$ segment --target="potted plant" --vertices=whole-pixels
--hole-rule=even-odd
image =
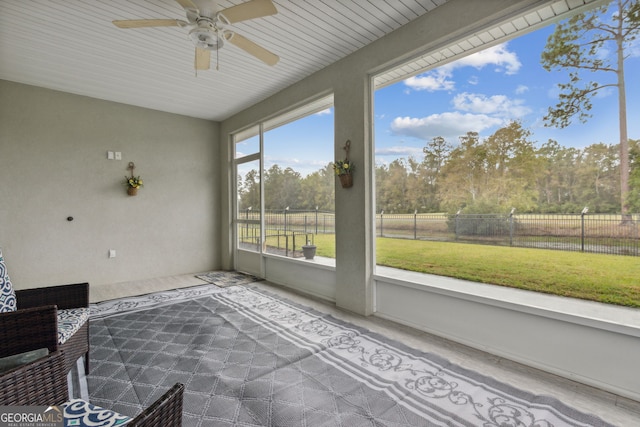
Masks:
[[[345,160],[340,160],[334,163],[333,167],[336,174],[339,178],[343,188],[348,188],[352,187],[353,183],[352,178],[352,173],[355,168],[352,162],[347,158],[343,159]]]
[[[130,196],[134,196],[137,195],[138,188],[142,187],[143,185],[143,181],[140,176],[133,176],[129,177],[125,176],[125,180],[124,185],[127,186],[127,192]]]
[[[316,253],[316,251],[317,247],[309,240],[308,240],[306,245],[302,245],[303,256],[304,254],[305,259],[313,259]]]

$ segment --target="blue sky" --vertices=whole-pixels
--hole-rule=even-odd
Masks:
[[[397,158],[412,156],[418,160],[422,160],[422,149],[434,136],[443,136],[452,145],[458,145],[458,137],[469,131],[478,131],[485,138],[512,120],[520,120],[525,128],[533,132],[530,138],[539,147],[550,138],[564,146],[582,148],[595,143],[617,144],[619,140],[617,94],[613,89],[599,93],[593,101],[592,118],[583,125],[575,118],[569,129],[545,128],[542,119],[549,108],[557,103],[557,83],[566,82],[568,72],[548,72],[540,65],[540,55],[553,28],[547,27],[534,32],[376,91],[374,101],[376,164],[387,164]],[[333,160],[333,110],[301,119],[265,134],[265,156],[267,169],[275,163],[284,168],[290,166],[303,175],[319,169]],[[637,79],[640,74],[640,48],[625,62],[627,93],[629,138],[640,139],[640,91]],[[583,73],[583,78],[595,78],[598,82],[613,81],[613,73]]]
[[[593,101],[592,117],[585,125],[574,119],[570,127],[563,129],[545,127],[543,120],[548,108],[558,102],[557,83],[568,82],[568,72],[548,72],[540,65],[540,55],[553,28],[547,27],[415,77],[377,91],[375,97],[376,161],[386,163],[400,156],[413,155],[420,156],[422,147],[435,136],[443,136],[450,143],[456,146],[459,137],[469,131],[478,131],[482,137],[487,137],[511,120],[520,120],[525,128],[532,132],[531,138],[538,147],[550,139],[554,139],[564,146],[582,148],[595,143],[617,144],[619,140],[617,94],[614,90],[606,90],[598,94]],[[626,71],[629,138],[640,139],[640,123],[634,119],[640,110],[640,95],[635,82],[640,72],[639,51],[625,63]],[[582,73],[583,78],[596,78],[598,82],[613,81],[614,73]]]

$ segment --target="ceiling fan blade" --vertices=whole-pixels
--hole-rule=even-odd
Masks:
[[[251,0],[241,4],[230,7],[219,12],[224,16],[230,24],[261,17],[272,15],[277,13],[277,10],[271,0]]]
[[[210,50],[195,48],[195,61],[194,65],[196,70],[208,70],[210,67]]]
[[[172,19],[140,19],[138,20],[115,20],[111,22],[116,26],[125,29],[134,28],[157,27],[161,27],[180,26],[180,20]]]
[[[272,66],[278,63],[279,57],[271,52],[250,40],[245,37],[240,35],[236,33],[232,33],[227,37],[225,34],[225,38],[231,43],[269,65]]]
[[[197,11],[198,9],[196,5],[194,4],[192,0],[174,0],[184,8],[182,9],[192,9]]]

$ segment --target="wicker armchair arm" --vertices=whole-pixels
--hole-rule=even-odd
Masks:
[[[153,427],[157,426],[170,427],[182,427],[182,421],[183,399],[184,384],[177,383],[150,406],[132,420],[127,426],[130,427]]]
[[[57,310],[55,305],[45,306],[18,310],[11,312],[0,313],[0,357],[4,357],[42,348],[48,348],[50,352],[58,350],[58,329]]]
[[[61,352],[57,351],[29,364],[14,369],[0,375],[0,406],[40,406],[59,405],[67,401],[68,393],[64,357]]]
[[[59,310],[85,307],[89,306],[89,283],[79,283],[77,284],[63,285],[47,287],[16,290],[16,298],[19,309],[48,305],[57,305]]]

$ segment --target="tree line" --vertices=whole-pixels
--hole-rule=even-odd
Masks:
[[[460,138],[460,143],[454,148],[442,137],[433,138],[423,149],[424,157],[420,161],[412,158],[395,160],[387,166],[378,166],[376,176],[378,209],[390,212],[455,212],[463,208],[465,212],[507,212],[514,208],[519,212],[536,213],[575,213],[588,206],[591,212],[614,213],[620,212],[620,167],[618,146],[600,143],[592,144],[582,149],[561,146],[557,141],[549,140],[538,148],[530,138],[531,133],[515,121],[482,140],[476,132],[469,132]],[[640,212],[640,159],[638,141],[631,141],[633,175],[632,188],[628,195],[628,205],[636,212]]]
[[[410,157],[397,159],[388,164],[375,165],[376,211],[390,213],[437,212],[456,212],[462,208],[466,213],[483,212],[507,212],[514,208],[521,213],[577,213],[587,205],[592,213],[620,213],[620,171],[619,146],[596,143],[581,149],[563,146],[551,139],[539,147],[530,139],[531,133],[516,120],[485,138],[481,138],[477,132],[467,132],[455,147],[443,137],[435,137],[424,146],[421,158]],[[331,162],[323,168],[304,177],[293,169],[272,165],[264,174],[265,210],[278,210],[287,208],[312,210],[316,209],[333,211],[336,180]],[[640,140],[629,140],[630,189],[627,195],[627,203],[633,213],[640,212]],[[258,171],[253,170],[239,178],[239,209],[258,208],[260,200]]]

